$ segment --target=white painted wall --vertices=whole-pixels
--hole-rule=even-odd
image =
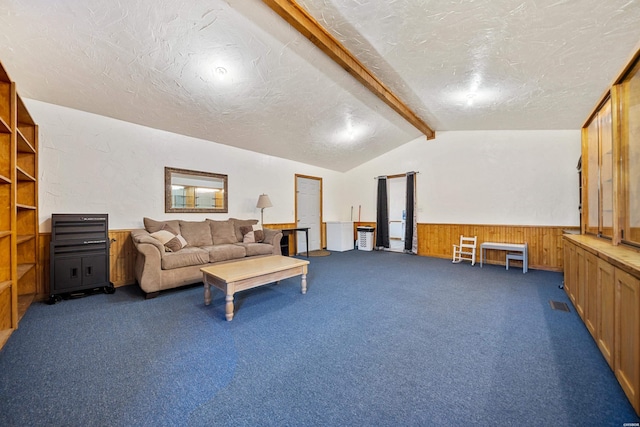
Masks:
[[[348,204],[362,207],[361,221],[376,221],[376,176],[397,174],[413,170],[420,172],[417,176],[418,223],[433,223],[579,226],[578,202],[578,179],[576,167],[580,153],[580,130],[557,131],[476,131],[438,132],[435,140],[417,139],[350,171],[345,174]]]
[[[27,107],[40,127],[39,214],[42,233],[50,230],[51,213],[109,213],[111,230],[142,227],[142,218],[224,219],[228,217],[259,218],[260,211],[254,207],[260,194],[267,193],[275,206],[265,209],[265,223],[286,223],[295,221],[294,204],[295,173],[323,178],[323,221],[350,221],[353,206],[353,220],[357,222],[360,205],[362,221],[375,221],[376,177],[417,170],[418,221],[425,223],[446,223],[574,226],[579,224],[576,163],[580,154],[580,131],[486,131],[438,132],[436,140],[417,139],[345,173],[341,173],[211,142],[175,134],[33,100],[26,100]],[[164,166],[228,174],[229,178],[229,214],[164,214]]]
[[[344,209],[339,202],[342,198],[342,174],[337,172],[215,143],[158,130],[59,106],[32,100],[24,100],[39,129],[40,133],[39,166],[39,219],[41,232],[49,232],[51,213],[109,213],[110,229],[142,228],[142,218],[146,216],[156,219],[181,218],[196,221],[204,218],[225,219],[229,217],[260,218],[260,210],[255,207],[259,194],[267,193],[274,206],[264,210],[265,223],[295,222],[294,199],[295,174],[304,174],[323,178],[323,207],[325,220],[337,219]],[[229,214],[176,214],[164,212],[164,166],[228,174]]]

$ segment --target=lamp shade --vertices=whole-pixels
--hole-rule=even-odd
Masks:
[[[273,206],[270,200],[268,195],[264,194],[262,194],[261,196],[260,194],[256,207],[262,209],[266,208],[271,207]]]

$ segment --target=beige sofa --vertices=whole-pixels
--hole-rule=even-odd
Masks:
[[[281,230],[269,229],[260,230],[257,226],[257,220],[244,220],[232,218],[221,221],[210,220],[198,221],[186,221],[180,220],[160,221],[144,218],[145,229],[132,230],[131,237],[138,252],[136,260],[135,273],[138,284],[150,299],[157,296],[160,291],[202,281],[201,268],[222,262],[227,262],[255,256],[280,255],[282,234]]]

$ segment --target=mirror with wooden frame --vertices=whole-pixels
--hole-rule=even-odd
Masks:
[[[228,204],[227,175],[182,169],[165,167],[165,212],[170,213],[228,213]]]

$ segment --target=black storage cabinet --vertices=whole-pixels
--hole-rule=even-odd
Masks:
[[[110,282],[109,265],[108,214],[52,214],[52,230],[50,248],[50,304],[59,301],[61,294],[69,294],[101,288],[105,293],[112,293],[115,289]]]

